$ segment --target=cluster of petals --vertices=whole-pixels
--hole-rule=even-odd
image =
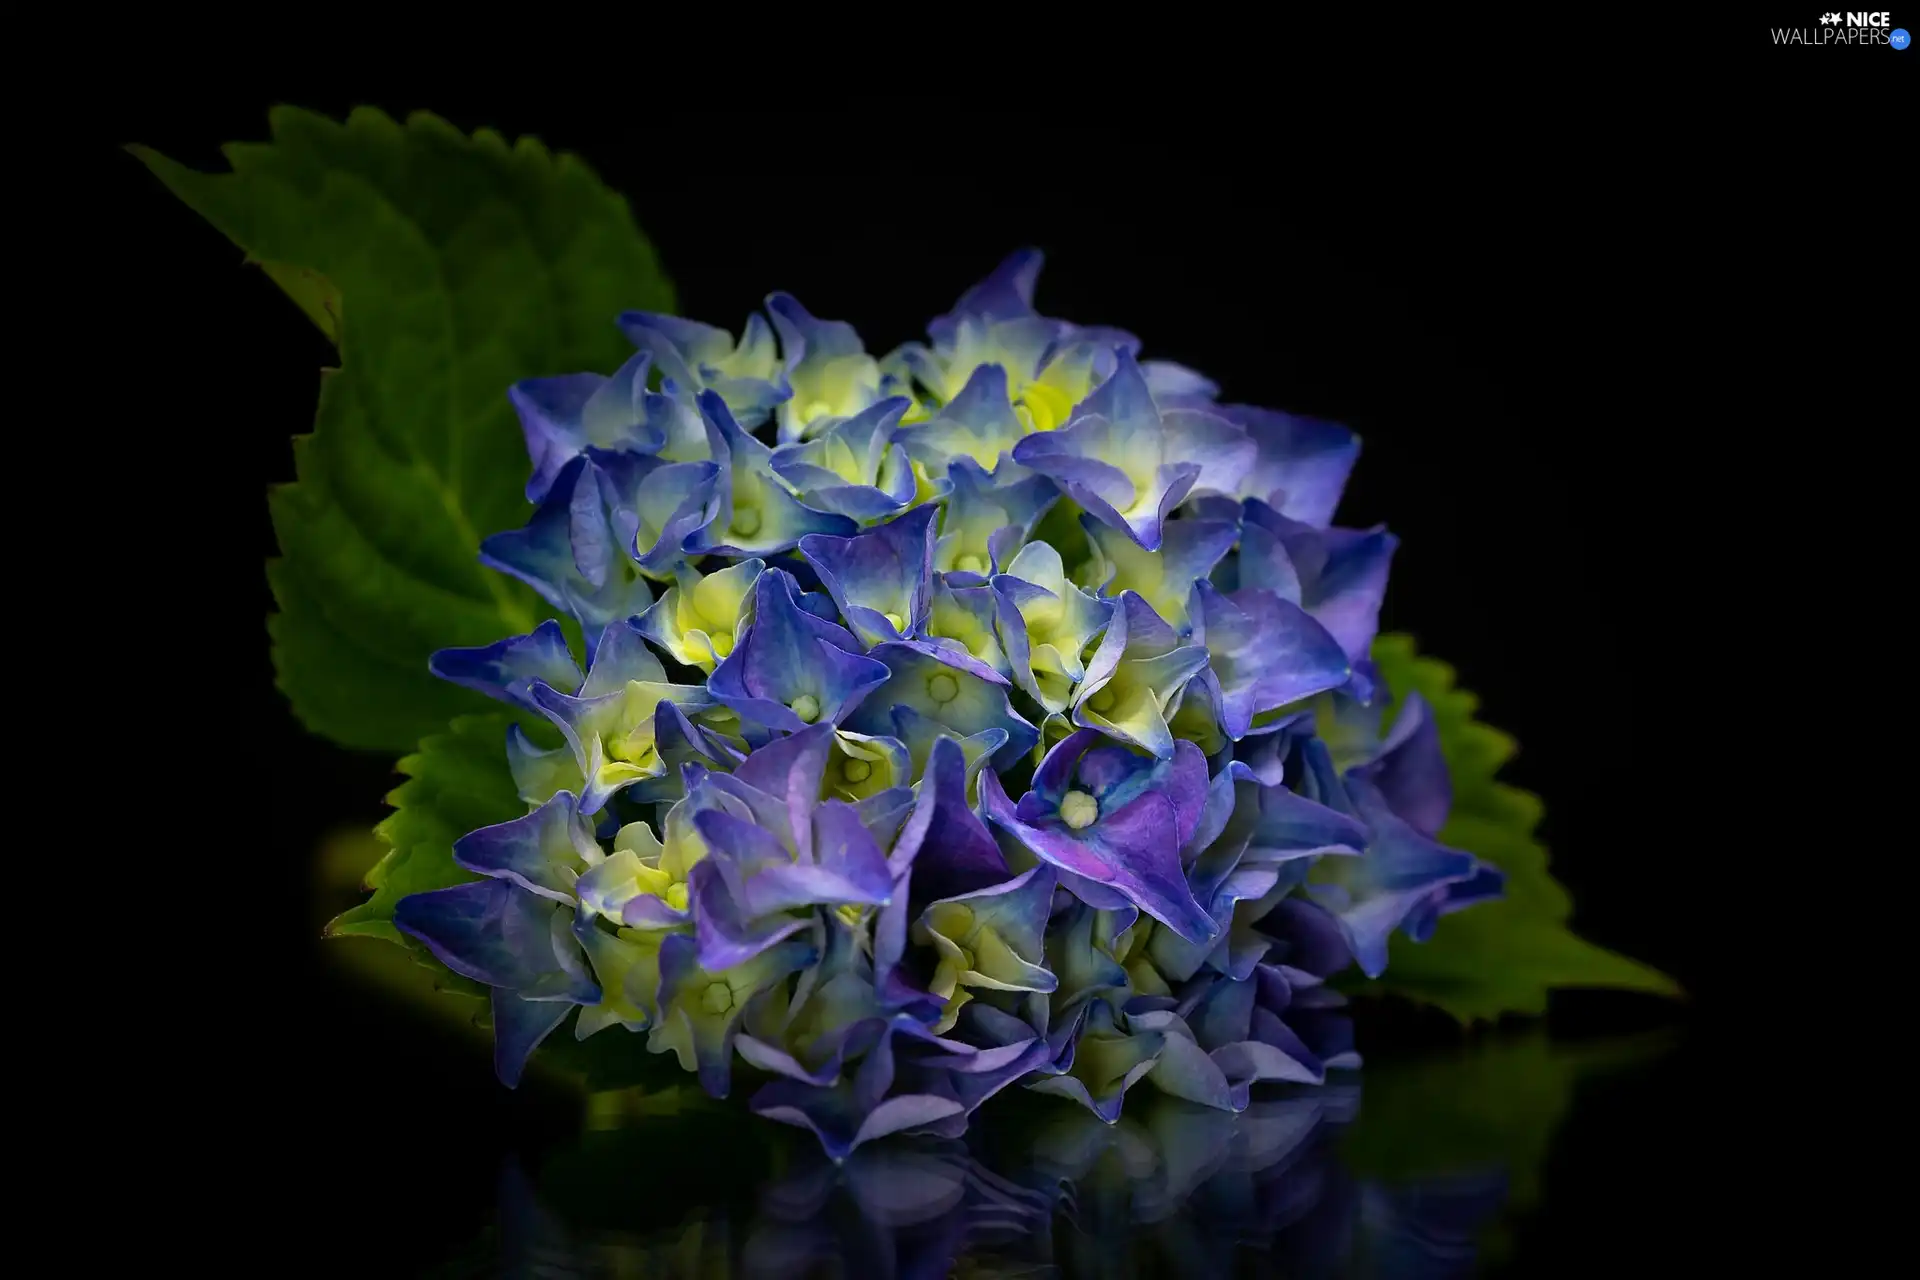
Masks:
[[[982,1101],[1010,1085],[1069,1097],[1110,1123],[1134,1084],[1233,1113],[1265,1082],[1317,1083],[1358,1061],[1332,976],[1351,965],[1377,977],[1395,932],[1423,940],[1441,915],[1501,893],[1499,872],[1436,840],[1451,798],[1432,714],[1415,696],[1393,705],[1368,662],[1395,538],[1331,523],[1360,444],[1343,426],[1227,402],[1199,372],[1141,356],[1130,334],[1043,317],[1032,305],[1039,255],[1016,253],[928,328],[928,341],[871,357],[854,330],[778,293],[735,335],[691,320],[632,312],[619,320],[637,351],[618,372],[535,379],[512,388],[532,460],[528,525],[484,540],[482,560],[536,589],[556,613],[532,633],[434,655],[433,672],[515,709],[505,749],[526,815],[460,839],[453,856],[472,880],[400,900],[395,922],[453,970],[491,989],[498,1074],[512,1085],[535,1048],[574,1014],[573,1035],[640,1034],[722,1096],[746,1077],[757,1113],[812,1130],[835,1159],[889,1132],[959,1133]]]

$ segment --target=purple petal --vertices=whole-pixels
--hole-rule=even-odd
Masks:
[[[574,1004],[551,1000],[535,1001],[525,999],[510,991],[496,987],[490,992],[495,1037],[494,1060],[497,1077],[508,1089],[517,1088],[527,1062],[538,1045],[572,1012]]]
[[[723,972],[753,959],[807,926],[806,919],[785,915],[752,916],[739,905],[718,868],[706,859],[694,866],[689,874],[690,899],[694,906],[696,952],[698,967],[710,973]]]
[[[1357,770],[1377,787],[1395,813],[1424,835],[1435,835],[1446,822],[1452,799],[1451,780],[1441,748],[1438,726],[1429,703],[1416,691],[1410,693],[1375,759]]]
[[[970,892],[1004,880],[1010,871],[992,835],[967,804],[966,766],[959,743],[944,735],[934,741],[912,813],[896,839],[892,859],[894,874],[899,875],[909,862],[914,868],[915,896],[934,899]]]
[[[520,818],[476,830],[454,842],[453,857],[458,864],[482,875],[506,879],[537,895],[571,906],[575,899],[575,882],[600,852],[591,827],[577,815],[575,797],[563,790],[532,812]]]
[[[528,710],[539,710],[530,697],[529,686],[536,680],[568,693],[579,688],[583,677],[571,653],[559,622],[548,620],[527,635],[512,637],[484,647],[442,649],[431,656],[428,670],[440,678]]]
[[[853,538],[814,534],[801,539],[799,548],[857,634],[868,646],[921,632],[931,605],[931,581],[934,547],[933,522],[939,510],[935,505],[927,504]],[[890,611],[900,616],[906,630],[897,628],[883,616]]]

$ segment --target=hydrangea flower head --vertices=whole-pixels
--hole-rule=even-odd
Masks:
[[[1043,316],[1033,305],[1039,254],[1015,253],[928,326],[927,341],[875,356],[847,322],[820,319],[780,292],[735,336],[696,320],[633,312],[619,318],[637,353],[615,372],[534,379],[511,388],[532,463],[527,526],[485,539],[483,561],[532,585],[556,614],[526,634],[433,655],[433,673],[515,709],[503,749],[526,813],[459,839],[452,859],[469,881],[401,898],[393,921],[451,970],[490,988],[499,1077],[516,1083],[536,1046],[572,1016],[577,1037],[640,1035],[720,1097],[751,1067],[753,1112],[812,1132],[835,1161],[894,1132],[957,1135],[981,1103],[1010,1086],[1061,1096],[1112,1125],[1135,1087],[1231,1114],[1267,1083],[1317,1083],[1359,1062],[1332,978],[1350,965],[1378,975],[1394,931],[1423,940],[1443,917],[1500,893],[1500,872],[1437,840],[1452,797],[1431,709],[1410,697],[1393,710],[1368,661],[1396,541],[1331,523],[1360,444],[1344,427],[1221,400],[1204,374],[1151,358],[1127,331]]]

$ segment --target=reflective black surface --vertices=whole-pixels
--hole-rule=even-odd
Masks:
[[[515,1152],[502,1159],[490,1222],[432,1274],[450,1276],[940,1277],[945,1276],[1452,1276],[1482,1273],[1514,1262],[1516,1230],[1537,1205],[1549,1145],[1582,1076],[1606,1077],[1656,1059],[1672,1047],[1667,1037],[1568,1049],[1532,1033],[1371,1067],[1337,1086],[1273,1091],[1236,1117],[1137,1089],[1114,1127],[1059,1099],[1017,1094],[995,1100],[964,1141],[902,1140],[865,1146],[836,1168],[804,1134],[774,1127],[684,1088],[593,1096],[584,1133],[531,1160]]]

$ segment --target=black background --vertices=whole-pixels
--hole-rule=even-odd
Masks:
[[[910,338],[1010,249],[1033,243],[1049,253],[1037,300],[1046,314],[1128,328],[1156,355],[1200,367],[1237,399],[1342,420],[1366,440],[1339,522],[1388,525],[1402,538],[1383,621],[1448,661],[1523,750],[1504,776],[1548,800],[1545,835],[1585,936],[1672,972],[1694,996],[1686,1010],[1598,994],[1556,1001],[1553,1029],[1570,1038],[1684,1022],[1681,1049],[1576,1108],[1548,1174],[1548,1200],[1522,1234],[1521,1273],[1631,1262],[1646,1242],[1697,1231],[1699,1177],[1715,1160],[1701,1118],[1718,1086],[1707,1043],[1723,1020],[1725,926],[1707,907],[1717,857],[1672,781],[1704,710],[1685,696],[1704,657],[1664,610],[1682,459],[1715,448],[1721,423],[1694,419],[1667,395],[1665,355],[1648,337],[1700,303],[1680,282],[1697,224],[1668,194],[1685,160],[1577,121],[1543,152],[1510,110],[1403,127],[1369,146],[1331,145],[1312,129],[1247,118],[1057,135],[1021,119],[974,126],[993,143],[974,153],[952,129],[880,125],[881,113],[803,119],[645,113],[647,139],[629,115],[491,95],[306,92],[290,86],[270,96],[128,104],[111,142],[142,142],[197,169],[220,169],[219,143],[265,138],[267,107],[283,99],[337,116],[365,101],[398,115],[417,108],[579,152],[630,202],[676,283],[682,313],[733,327],[772,289],[790,290],[818,315],[852,320],[876,352]],[[243,932],[210,920],[211,944],[275,953],[259,978],[188,1023],[244,1028],[246,1058],[201,1071],[193,1096],[235,1138],[235,1170],[317,1262],[354,1258],[375,1234],[420,1253],[397,1220],[481,1219],[500,1146],[545,1133],[558,1113],[550,1099],[504,1096],[479,1064],[325,978],[312,934],[282,927],[279,905],[308,900],[311,850],[327,831],[379,819],[392,762],[350,755],[302,733],[273,689],[263,619],[272,604],[259,564],[273,551],[264,487],[291,478],[290,436],[308,429],[327,344],[289,301],[131,158],[100,150],[115,217],[109,273],[138,283],[146,319],[130,375],[192,411],[129,445],[142,483],[195,483],[202,503],[150,531],[170,545],[153,572],[189,554],[200,569],[192,603],[223,622],[214,675],[230,689],[216,713],[257,783],[208,782],[213,794],[257,816],[205,824],[214,879],[244,868],[252,917]],[[1428,1021],[1383,1016],[1370,1030],[1378,1042],[1447,1036]]]

